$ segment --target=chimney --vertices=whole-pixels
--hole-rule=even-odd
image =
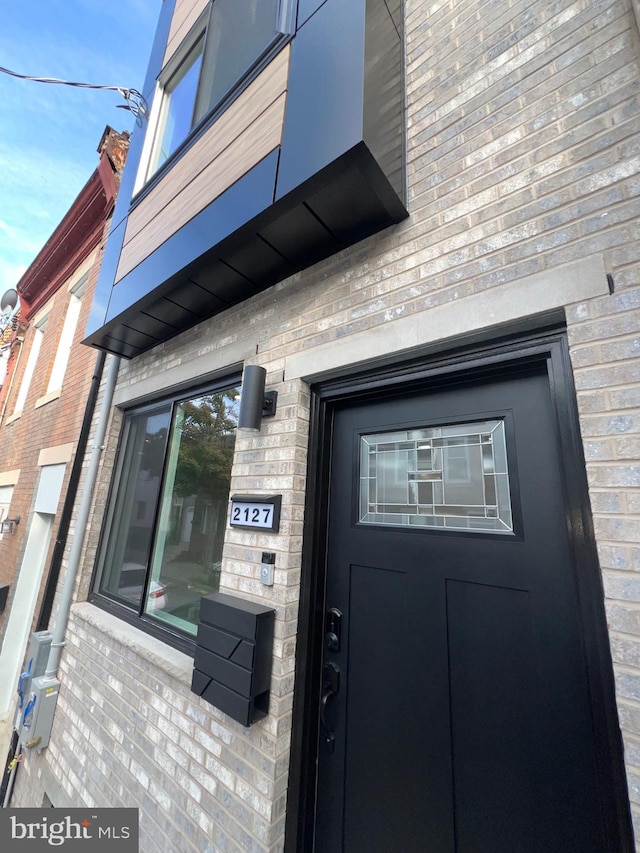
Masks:
[[[108,157],[114,171],[118,177],[123,170],[130,142],[130,133],[127,131],[119,132],[114,130],[107,125],[101,139],[97,149],[99,155],[105,153]]]

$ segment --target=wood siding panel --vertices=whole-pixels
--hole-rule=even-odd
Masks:
[[[208,4],[209,0],[177,0],[176,6],[172,20],[170,30],[169,37],[163,60],[163,68],[183,41],[190,29]]]
[[[151,222],[128,242],[123,249],[116,277],[117,282],[166,240],[280,144],[281,133],[284,117],[285,97],[284,93],[234,140],[233,146],[226,149],[198,175],[198,181],[185,187],[158,214]]]
[[[129,216],[122,253],[116,275],[117,282],[151,252],[281,143],[290,49],[287,45],[208,131],[176,164]]]

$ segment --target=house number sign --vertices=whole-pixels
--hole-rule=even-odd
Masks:
[[[231,504],[230,523],[231,527],[258,529],[269,532],[278,532],[279,526],[282,495],[231,495]]]

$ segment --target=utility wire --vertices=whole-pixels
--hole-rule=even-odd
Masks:
[[[57,78],[37,77],[22,74],[0,66],[0,72],[16,78],[35,82],[64,85],[81,88],[116,91],[123,97],[127,103],[116,107],[131,111],[139,125],[147,112],[148,107],[143,95],[137,89],[114,86],[100,85],[62,80]]]

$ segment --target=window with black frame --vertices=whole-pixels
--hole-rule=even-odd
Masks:
[[[161,76],[162,99],[154,147],[148,174],[153,174],[177,148],[201,120],[215,109],[241,84],[274,44],[283,36],[292,0],[214,0]]]
[[[130,410],[125,416],[115,484],[107,517],[96,595],[121,609],[126,618],[138,617],[159,627],[165,626],[170,634],[196,635],[201,596],[218,590],[238,413],[239,386],[231,385]]]

